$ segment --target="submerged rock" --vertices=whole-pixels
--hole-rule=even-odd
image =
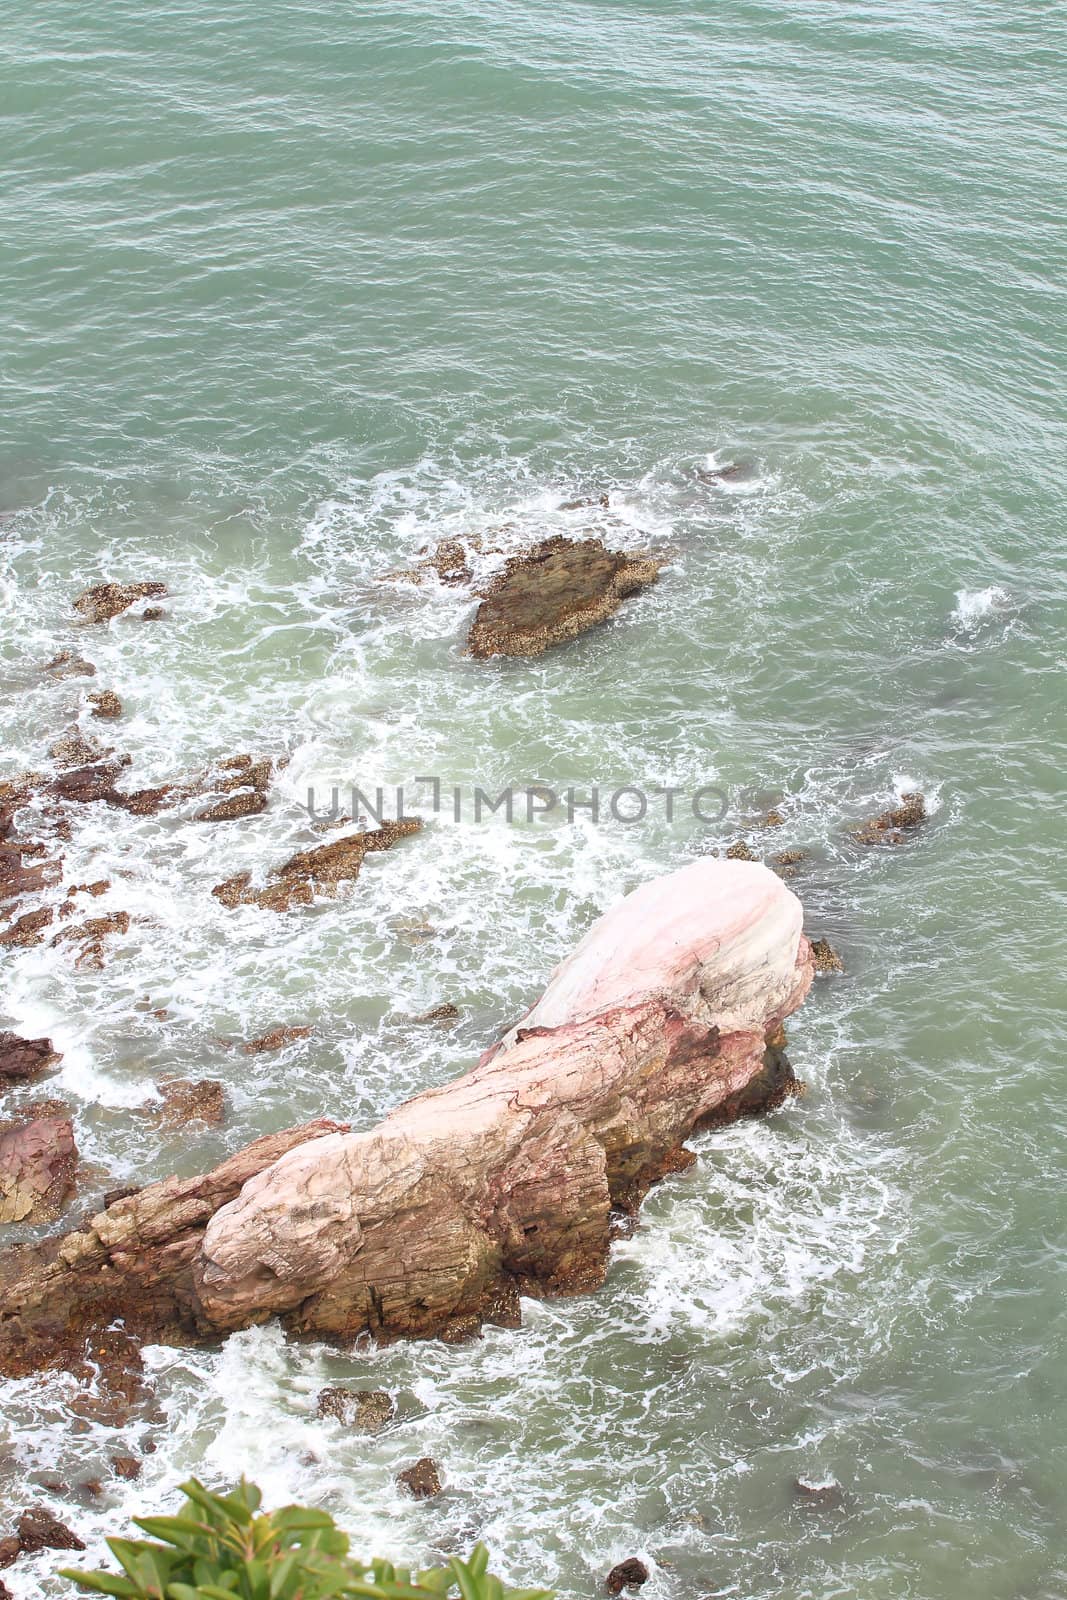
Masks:
[[[848,1510],[849,1498],[841,1485],[834,1481],[815,1485],[798,1478],[793,1481],[793,1496],[799,1506],[807,1511],[829,1513],[842,1512]]]
[[[143,1466],[141,1459],[135,1456],[125,1455],[116,1455],[111,1458],[111,1466],[115,1476],[126,1481],[134,1481],[140,1477]]]
[[[279,1049],[291,1043],[309,1037],[315,1031],[311,1025],[281,1025],[254,1039],[243,1043],[241,1047],[245,1054],[254,1055]]]
[[[630,1557],[617,1564],[609,1573],[605,1581],[605,1586],[609,1594],[616,1596],[621,1594],[624,1589],[643,1586],[648,1580],[650,1575],[647,1565],[637,1557]]]
[[[406,1469],[397,1474],[396,1481],[398,1485],[405,1489],[417,1500],[435,1497],[443,1491],[438,1466],[432,1458],[423,1457]]]
[[[390,1393],[380,1390],[352,1390],[342,1387],[330,1387],[321,1391],[316,1399],[319,1418],[332,1418],[358,1430],[376,1433],[396,1416],[396,1407]]]
[[[487,585],[468,637],[467,654],[481,659],[493,656],[538,656],[551,646],[567,641],[615,614],[624,600],[656,581],[662,563],[652,556],[609,551],[600,540],[572,540],[556,535],[507,561],[504,570]]]
[[[196,1080],[176,1078],[157,1082],[156,1087],[162,1099],[162,1106],[149,1108],[167,1127],[179,1127],[198,1120],[210,1126],[220,1126],[226,1113],[225,1087],[218,1081],[207,1079]]]
[[[94,664],[77,656],[69,649],[58,654],[46,664],[44,670],[58,679],[80,676],[94,676],[97,670]]]
[[[130,584],[105,583],[93,586],[74,599],[73,608],[92,623],[107,622],[127,609],[139,599],[166,595],[168,591],[165,582],[137,582]]]
[[[897,845],[905,842],[907,833],[915,829],[928,820],[925,796],[919,792],[911,792],[901,796],[900,804],[853,829],[853,836],[857,841],[866,845],[888,844]]]
[[[280,912],[311,903],[316,893],[334,897],[341,882],[358,878],[366,854],[388,849],[399,840],[420,830],[423,824],[417,819],[385,820],[377,830],[348,835],[329,843],[298,853],[272,872],[266,886],[253,888],[250,873],[238,874],[215,887],[211,893],[227,908],[251,905]]]
[[[41,1116],[22,1121],[0,1124],[0,1223],[42,1223],[56,1220],[73,1191],[78,1158],[72,1121],[67,1116]]]
[[[423,1024],[449,1022],[456,1020],[461,1016],[461,1011],[456,1005],[450,1002],[444,1002],[421,1014],[413,1016],[410,1021],[414,1024]]]
[[[62,1059],[61,1053],[55,1050],[49,1038],[28,1039],[9,1032],[0,1032],[0,1083],[25,1083],[37,1079]]]
[[[52,946],[67,942],[77,943],[80,947],[75,958],[75,968],[99,970],[104,967],[106,950],[104,940],[112,935],[128,933],[130,921],[129,913],[125,911],[115,911],[63,929],[52,938]]]
[[[116,789],[116,783],[121,773],[131,765],[131,758],[127,755],[110,760],[96,761],[90,764],[65,771],[51,782],[50,791],[57,799],[78,804],[89,804],[101,801],[114,804],[120,803],[120,798]]]
[[[156,606],[151,606],[143,609],[140,615],[142,621],[154,621],[163,620],[169,615],[164,608]]]

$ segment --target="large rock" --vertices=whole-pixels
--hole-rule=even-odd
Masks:
[[[608,550],[599,539],[575,541],[556,535],[508,561],[503,570],[486,588],[468,637],[467,652],[473,657],[540,655],[551,646],[568,640],[616,613],[625,598],[656,581],[661,562],[648,555],[634,555]]]
[[[613,1210],[634,1211],[652,1181],[692,1160],[682,1143],[694,1129],[780,1102],[794,1081],[782,1054],[781,1020],[801,1003],[812,981],[812,962],[797,900],[777,877],[759,864],[703,859],[637,890],[599,919],[524,1020],[461,1079],[406,1102],[374,1129],[302,1138],[271,1162],[246,1152],[203,1179],[154,1186],[117,1203],[58,1247],[58,1257],[0,1262],[0,1366],[18,1364],[20,1351],[45,1346],[75,1309],[80,1328],[122,1306],[144,1332],[209,1337],[280,1315],[292,1331],[328,1336],[467,1335],[483,1320],[515,1323],[520,1293],[558,1294],[594,1288],[605,1276]],[[239,1184],[233,1178],[242,1157],[250,1166]]]
[[[41,1223],[55,1220],[73,1191],[77,1157],[73,1126],[69,1118],[58,1115],[33,1117],[26,1120],[0,1124],[0,1223]]]

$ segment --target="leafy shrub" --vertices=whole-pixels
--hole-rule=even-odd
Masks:
[[[479,1543],[465,1562],[454,1557],[444,1566],[416,1573],[380,1560],[366,1562],[349,1554],[349,1538],[325,1512],[291,1506],[272,1513],[260,1513],[261,1491],[243,1479],[229,1495],[213,1495],[194,1479],[181,1486],[187,1499],[180,1515],[134,1519],[135,1525],[151,1537],[143,1540],[112,1538],[107,1541],[125,1576],[67,1569],[63,1574],[85,1591],[130,1600],[330,1600],[334,1597],[362,1596],[367,1600],[468,1600],[553,1600],[548,1590],[509,1590],[488,1571],[488,1551]]]

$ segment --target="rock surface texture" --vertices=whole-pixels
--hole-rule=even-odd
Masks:
[[[625,599],[656,581],[661,562],[650,556],[611,551],[598,539],[574,541],[559,535],[546,540],[510,560],[485,589],[467,640],[467,654],[481,658],[499,655],[536,656],[616,614]]]
[[[526,1017],[459,1080],[406,1102],[375,1128],[356,1134],[322,1125],[290,1133],[285,1154],[263,1139],[202,1179],[166,1181],[113,1204],[83,1232],[0,1262],[0,1365],[15,1370],[32,1353],[119,1314],[156,1336],[210,1337],[277,1316],[293,1331],[331,1337],[471,1334],[484,1320],[517,1323],[520,1294],[549,1295],[593,1289],[605,1276],[614,1212],[633,1212],[653,1181],[692,1162],[682,1143],[693,1130],[779,1103],[795,1083],[782,1053],[782,1020],[803,1002],[814,970],[798,900],[774,874],[759,864],[703,859],[638,889],[596,922]]]

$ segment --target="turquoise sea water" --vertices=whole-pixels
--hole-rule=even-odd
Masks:
[[[616,1559],[641,1553],[653,1568],[649,1600],[729,1595],[749,1600],[1061,1600],[1067,1586],[1064,1354],[1065,712],[1064,548],[1067,21],[1047,2],[527,0],[153,7],[21,1],[0,18],[2,116],[0,530],[4,776],[46,763],[47,745],[84,707],[84,684],[41,674],[58,649],[77,648],[126,707],[107,733],[146,784],[241,749],[290,757],[264,816],[218,827],[84,811],[67,852],[69,882],[106,877],[132,928],[97,975],[47,946],[5,957],[4,1025],[54,1036],[87,1171],[83,1192],[199,1166],[257,1133],[322,1111],[364,1124],[405,1095],[458,1073],[527,1003],[599,910],[640,879],[745,834],[750,811],[777,801],[787,821],[757,848],[811,851],[793,885],[849,970],[818,987],[790,1033],[807,1096],[770,1120],[699,1140],[700,1163],[655,1191],[600,1295],[529,1308],[526,1328],[456,1349],[427,1344],[343,1355],[254,1330],[215,1352],[150,1351],[158,1408],[117,1434],[72,1420],[63,1379],[5,1386],[4,1520],[38,1494],[96,1542],[137,1506],[170,1506],[179,1477],[254,1473],[272,1497],[318,1500],[372,1548],[414,1559],[485,1536],[505,1574],[589,1596]],[[369,865],[348,895],[289,919],[217,906],[209,887],[241,866],[261,871],[314,838],[299,807],[309,786],[399,784],[425,773],[450,784],[723,785],[731,811],[718,827],[653,809],[642,823],[449,821]],[[534,663],[474,664],[460,654],[470,603],[461,591],[378,583],[431,540],[501,528],[514,542],[584,528],[670,558],[660,582],[599,631]],[[168,1137],[135,1110],[166,1071],[227,1081],[232,1115],[222,1132]],[[400,1395],[401,1423],[368,1445],[313,1415],[323,1381],[354,1378]],[[70,600],[99,579],[165,579],[168,620],[76,626]],[[860,852],[846,827],[913,785],[931,800],[931,825],[900,851]],[[143,1479],[84,1504],[41,1485],[106,1477],[109,1454],[150,1443]],[[449,1493],[417,1507],[395,1493],[394,1471],[426,1452],[441,1462]],[[284,1021],[316,1025],[307,1043],[249,1060],[220,1045]],[[846,1509],[821,1516],[794,1503],[793,1479],[842,1484]],[[49,1554],[4,1574],[18,1600],[51,1589]],[[464,1009],[453,1031],[417,1029],[405,1019],[446,998]],[[718,487],[694,470],[735,460],[752,472]],[[608,490],[608,511],[559,509]]]

